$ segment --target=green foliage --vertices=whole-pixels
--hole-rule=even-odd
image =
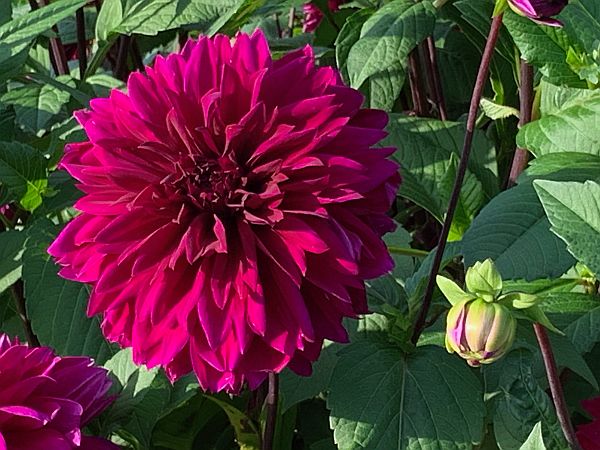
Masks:
[[[334,374],[327,406],[331,409],[331,422],[338,448],[347,449],[371,448],[376,449],[408,449],[417,444],[428,446],[439,446],[446,449],[468,449],[482,440],[483,420],[483,406],[480,382],[464,364],[441,349],[433,347],[422,347],[416,355],[406,356],[389,344],[370,340],[354,342],[340,354],[340,360]]]
[[[496,1],[488,0],[423,1],[403,0],[348,0],[331,12],[328,0],[314,0],[324,16],[315,33],[302,32],[304,0],[103,0],[99,9],[85,0],[55,0],[33,12],[24,0],[0,1],[0,207],[0,332],[26,340],[24,317],[43,346],[52,346],[60,355],[88,355],[107,368],[114,380],[115,402],[87,431],[109,438],[128,450],[259,450],[267,415],[264,400],[267,386],[232,397],[202,392],[193,374],[171,384],[162,369],[135,365],[130,349],[120,350],[103,337],[100,317],[86,317],[90,287],[64,279],[46,250],[61,228],[78,213],[73,206],[82,194],[69,174],[57,169],[65,144],[86,139],[72,115],[96,97],[107,97],[113,89],[126,90],[125,77],[143,63],[151,65],[156,55],[176,51],[187,37],[263,29],[275,59],[312,44],[318,66],[335,65],[345,83],[363,92],[364,106],[389,112],[388,136],[377,145],[393,147],[403,181],[390,214],[398,228],[382,238],[395,263],[393,271],[364,284],[371,314],[345,320],[350,343],[326,342],[310,377],[301,377],[287,368],[281,372],[274,446],[277,450],[427,449],[432,450],[563,450],[567,447],[550,397],[542,359],[530,321],[538,321],[554,331],[549,333],[572,419],[579,420],[581,399],[599,395],[600,315],[600,131],[600,3],[595,0],[571,0],[559,17],[564,28],[542,26],[506,10],[473,136],[473,147],[440,267],[423,334],[412,340],[439,239],[441,225],[446,218],[466,132],[465,120]],[[510,308],[519,321],[515,343],[504,358],[477,371],[444,349],[445,323],[449,306],[474,297],[493,299]],[[534,66],[533,122],[518,128],[521,59]],[[514,187],[507,183],[515,146],[528,150],[530,162]],[[83,77],[79,73],[76,10],[83,8],[88,65]],[[431,57],[435,55],[449,120],[441,121]],[[56,42],[63,44],[68,56],[67,74],[56,74]],[[422,117],[415,117],[412,93],[419,86],[426,105]],[[436,54],[431,56],[426,38],[432,36]],[[17,309],[24,301],[26,318]]]
[[[514,279],[523,278],[530,280],[545,277],[559,277],[575,262],[567,251],[564,243],[550,231],[550,225],[532,185],[524,184],[510,189],[493,198],[475,219],[463,238],[462,245],[466,265],[471,265],[476,261],[492,258],[504,279]]]

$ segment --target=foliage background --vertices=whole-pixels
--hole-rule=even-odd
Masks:
[[[350,345],[327,343],[310,379],[283,372],[275,448],[312,450],[395,449],[460,450],[476,449],[567,448],[550,398],[542,361],[529,322],[521,322],[517,341],[507,358],[477,371],[443,349],[444,311],[449,307],[437,291],[427,327],[416,348],[408,343],[453,183],[465,129],[464,121],[494,4],[489,0],[420,1],[406,0],[355,0],[334,13],[328,12],[315,33],[301,32],[302,0],[103,0],[102,4],[80,0],[56,0],[32,13],[27,1],[0,1],[0,204],[10,204],[0,232],[0,331],[29,339],[22,319],[43,345],[53,346],[59,354],[89,354],[111,371],[120,395],[112,407],[90,427],[92,432],[108,436],[128,449],[257,449],[265,416],[260,406],[265,392],[248,393],[236,398],[200,393],[192,375],[171,386],[162,372],[133,366],[129,350],[120,350],[103,339],[98,319],[85,316],[89,288],[60,278],[45,249],[63,225],[77,213],[72,207],[79,195],[68,175],[55,169],[65,143],[84,139],[71,114],[97,96],[106,96],[111,88],[123,89],[127,73],[151,62],[155,54],[176,51],[186,36],[264,29],[277,56],[311,43],[321,64],[338,66],[345,81],[365,94],[365,104],[391,113],[385,145],[395,145],[404,180],[393,212],[399,230],[385,238],[396,260],[395,272],[369,283],[369,300],[373,314],[347,324],[353,340]],[[475,136],[473,152],[444,258],[444,271],[460,282],[465,266],[493,257],[509,289],[535,293],[543,297],[542,308],[564,335],[551,335],[573,421],[578,424],[588,419],[579,402],[597,394],[600,371],[600,304],[596,277],[600,272],[600,103],[600,4],[595,0],[572,0],[560,16],[565,28],[546,28],[508,11],[493,60]],[[423,41],[430,35],[434,38],[449,121],[439,121],[439,112],[431,101],[416,115],[411,93],[416,89],[428,93]],[[70,56],[77,51],[75,12],[84,6],[89,59],[86,71],[80,74],[78,57],[68,60],[68,73],[53,70],[51,47],[58,37]],[[535,66],[534,122],[517,129],[520,57]],[[529,150],[533,159],[515,187],[504,189],[516,145]],[[326,0],[314,1],[325,12]]]

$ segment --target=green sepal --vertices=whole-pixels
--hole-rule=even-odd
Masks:
[[[508,4],[508,0],[496,0],[496,2],[492,17],[496,17],[505,12],[509,5]]]
[[[517,309],[526,309],[535,306],[541,302],[541,298],[536,295],[518,292],[512,292],[503,295],[498,298],[498,300],[501,304]]]
[[[450,279],[439,275],[437,275],[436,278],[437,285],[440,290],[446,298],[447,298],[451,305],[455,305],[460,302],[464,300],[472,300],[476,298],[476,295],[465,292],[463,289]]]
[[[467,270],[465,279],[467,291],[476,294],[489,302],[493,301],[502,290],[502,279],[492,260],[489,258],[482,262],[477,262]]]
[[[558,334],[563,336],[565,335],[561,330],[557,328],[551,323],[549,319],[539,306],[535,306],[522,310],[522,311],[527,318],[532,321],[539,323],[548,329]]]

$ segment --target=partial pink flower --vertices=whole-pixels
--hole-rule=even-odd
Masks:
[[[552,17],[559,14],[568,4],[568,0],[508,0],[508,3],[512,10],[521,15],[526,17],[539,24],[556,27],[561,27],[563,23]]]
[[[0,334],[0,450],[69,450],[73,449],[94,450],[119,450],[117,446],[104,439],[83,436],[81,430],[92,419],[103,411],[113,401],[106,394],[111,385],[105,369],[95,366],[90,358],[82,357],[57,357],[49,347],[31,348],[16,341],[12,342],[6,335]]]
[[[600,397],[595,398],[582,401],[582,406],[587,410],[594,419],[592,422],[579,426],[577,430],[577,438],[583,450],[600,450]]]
[[[85,196],[74,205],[83,213],[68,224],[49,250],[63,266],[61,276],[93,285],[88,314],[104,313],[103,330],[108,338],[132,349],[135,363],[165,367],[171,381],[194,370],[204,390],[238,392],[245,382],[254,389],[271,373],[289,366],[302,375],[311,373],[311,363],[317,359],[324,339],[347,341],[342,319],[367,312],[364,281],[391,270],[393,263],[380,236],[395,228],[387,213],[400,181],[397,164],[388,159],[394,149],[374,147],[385,135],[386,113],[362,108],[363,95],[343,84],[336,69],[316,66],[309,46],[273,62],[264,35],[259,31],[250,36],[239,33],[234,43],[225,35],[188,42],[180,54],[157,58],[153,68],[130,76],[126,93],[114,90],[108,99],[92,99],[91,110],[76,113],[90,141],[68,145],[61,164],[77,181]]]
[[[323,13],[315,3],[310,2],[303,5],[303,11],[304,15],[303,24],[303,32],[308,33],[315,31],[321,22],[323,18]],[[346,1],[344,0],[328,0],[328,7],[330,11],[334,12],[338,10],[340,5]]]

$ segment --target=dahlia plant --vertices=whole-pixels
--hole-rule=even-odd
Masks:
[[[600,367],[600,270],[599,97],[600,12],[594,0],[0,0],[0,450],[50,449],[195,450],[406,450],[415,448],[447,450],[596,449]]]

